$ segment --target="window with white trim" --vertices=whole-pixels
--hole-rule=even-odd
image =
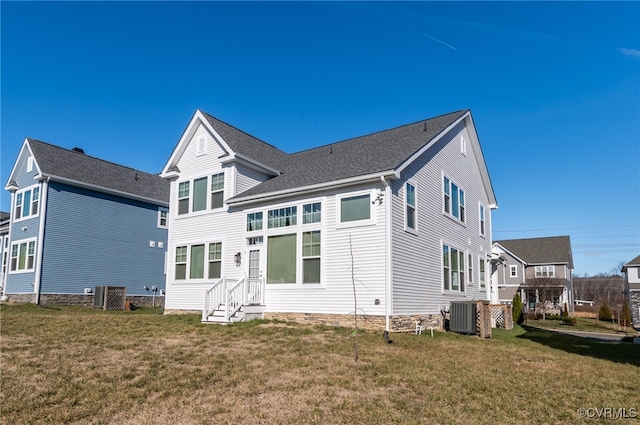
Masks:
[[[35,260],[35,239],[32,240],[20,241],[11,244],[10,268],[10,272],[30,272],[34,270]]]
[[[189,213],[189,204],[190,184],[189,180],[184,182],[180,182],[178,188],[178,214],[180,215]]]
[[[535,278],[551,277],[555,277],[555,266],[535,266]]]
[[[303,276],[302,283],[320,283],[321,257],[321,235],[319,230],[315,231],[307,232],[302,232],[302,256]]]
[[[451,291],[464,292],[466,284],[465,277],[465,253],[462,251],[447,245],[443,245],[443,286],[444,290]]]
[[[416,187],[408,181],[405,185],[405,229],[415,231],[417,230],[416,198]]]
[[[254,213],[247,213],[247,220],[246,231],[255,231],[262,230],[263,226],[263,212],[256,212]]]
[[[470,254],[468,254],[468,283],[470,287],[473,283],[473,266],[472,255]]]
[[[175,266],[175,280],[181,280],[192,279],[218,279],[221,277],[222,261],[222,242],[212,242],[178,246],[176,247]]]
[[[269,229],[283,227],[293,226],[297,225],[297,206],[290,206],[292,207],[278,208],[280,209],[269,210],[267,214],[267,224]]]
[[[465,192],[460,187],[445,176],[443,179],[443,194],[444,212],[464,223],[465,221]]]
[[[479,231],[481,236],[485,236],[485,208],[483,204],[479,204],[479,223],[480,227]]]
[[[344,223],[371,219],[371,206],[370,193],[365,194],[340,198],[340,222]]]
[[[208,275],[209,279],[218,279],[221,277],[222,255],[222,243],[218,242],[209,244],[208,269]]]
[[[201,177],[191,180],[178,183],[178,215],[204,211],[210,209],[215,209],[222,208],[224,203],[224,171],[210,176]]]
[[[297,269],[296,265],[297,239],[297,233],[285,234],[269,236],[267,240],[267,284],[295,284],[297,281],[296,275]]]
[[[186,279],[187,257],[187,246],[176,246],[175,269],[175,280],[182,280]]]
[[[40,186],[36,186],[22,191],[16,192],[15,198],[14,221],[38,215],[39,210]]]
[[[208,178],[203,176],[202,178],[194,179],[193,184],[192,212],[202,211],[207,209],[207,186]]]
[[[168,211],[166,210],[159,210],[158,213],[158,227],[163,228],[167,228],[168,216]]]
[[[319,223],[321,220],[321,202],[314,202],[316,203],[304,204],[303,207],[303,224]]]
[[[480,283],[480,289],[485,289],[486,287],[486,264],[485,260],[481,257],[479,257],[479,263]]]
[[[514,278],[517,277],[517,265],[510,265],[510,277]]]
[[[219,208],[223,208],[224,184],[224,173],[219,173],[211,176],[211,209]]]

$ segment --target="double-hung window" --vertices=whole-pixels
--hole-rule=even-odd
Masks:
[[[321,231],[317,231],[303,232],[302,236],[303,278],[302,283],[320,283],[321,245]]]
[[[224,186],[224,173],[219,173],[211,176],[211,209],[220,208],[223,206]]]
[[[480,234],[481,236],[485,236],[485,209],[484,205],[480,204],[479,207],[479,212]]]
[[[189,204],[190,184],[189,180],[184,182],[180,182],[178,188],[178,214],[180,215],[189,213]]]
[[[416,231],[417,229],[416,198],[416,187],[412,184],[407,182],[405,185],[405,211],[406,215],[405,224],[405,229],[407,230]]]
[[[208,275],[209,279],[217,279],[221,277],[222,250],[222,243],[218,242],[218,243],[209,243],[208,270]]]
[[[15,213],[15,220],[37,215],[39,209],[40,187],[36,186],[29,189],[16,193],[14,213]]]
[[[166,210],[159,210],[158,213],[158,227],[163,228],[167,228],[168,216],[168,211]]]
[[[468,256],[468,281],[470,287],[473,283],[473,265],[472,256],[470,253]]]
[[[466,267],[465,262],[465,253],[462,251],[447,245],[443,245],[443,286],[444,290],[464,292],[466,287],[465,274]]]
[[[517,265],[510,265],[510,277],[514,278],[517,277]]]
[[[456,184],[446,177],[443,177],[443,202],[444,212],[464,223],[465,221],[465,192]]]
[[[20,241],[12,244],[11,248],[10,267],[10,272],[26,272],[34,270],[35,258],[35,240],[31,240],[27,241]]]
[[[175,280],[182,280],[186,279],[187,257],[187,246],[176,246],[175,269]]]

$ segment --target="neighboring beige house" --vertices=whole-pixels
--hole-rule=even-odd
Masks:
[[[540,307],[538,303],[543,300],[551,310],[560,311],[565,303],[571,313],[573,309],[572,288],[572,277],[573,263],[570,236],[556,236],[536,238],[494,241],[492,250],[493,254],[492,285],[498,288],[497,293],[498,303],[511,303],[514,296],[519,292],[526,311],[530,311]]]
[[[635,258],[623,266],[622,271],[625,275],[626,300],[628,300],[631,313],[633,326],[637,329],[640,329],[640,255]]]

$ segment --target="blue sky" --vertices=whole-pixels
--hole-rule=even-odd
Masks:
[[[640,2],[371,2],[342,3],[338,2],[1,2],[1,178],[4,186],[25,136],[69,148],[79,145],[90,155],[153,173],[160,172],[196,108],[201,109],[289,153],[393,127],[461,109],[471,108],[499,205],[494,214],[493,240],[558,235],[571,235],[576,275],[604,273],[640,254]],[[8,192],[2,191],[0,209],[10,210]]]

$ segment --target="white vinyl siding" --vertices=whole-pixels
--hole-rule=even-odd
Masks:
[[[488,294],[479,288],[479,275],[478,256],[491,250],[491,212],[487,207],[485,219],[486,237],[480,237],[477,204],[489,205],[489,200],[482,181],[475,154],[474,143],[462,122],[451,130],[450,136],[445,136],[430,149],[402,171],[402,180],[390,180],[392,197],[392,286],[393,314],[437,314],[453,300],[488,300]],[[467,267],[465,275],[467,284],[464,292],[444,290],[443,261],[443,244],[465,252]],[[465,214],[465,224],[444,210],[448,206],[451,210],[451,204],[445,202],[445,179],[464,189],[465,206],[473,205],[473,214]],[[419,215],[418,225],[420,232],[414,235],[405,230],[405,203],[404,186],[406,182],[415,183],[417,190],[416,204]],[[467,156],[460,154],[460,134],[467,138]],[[448,193],[450,199],[452,187],[448,184]],[[429,228],[425,232],[425,222]]]

